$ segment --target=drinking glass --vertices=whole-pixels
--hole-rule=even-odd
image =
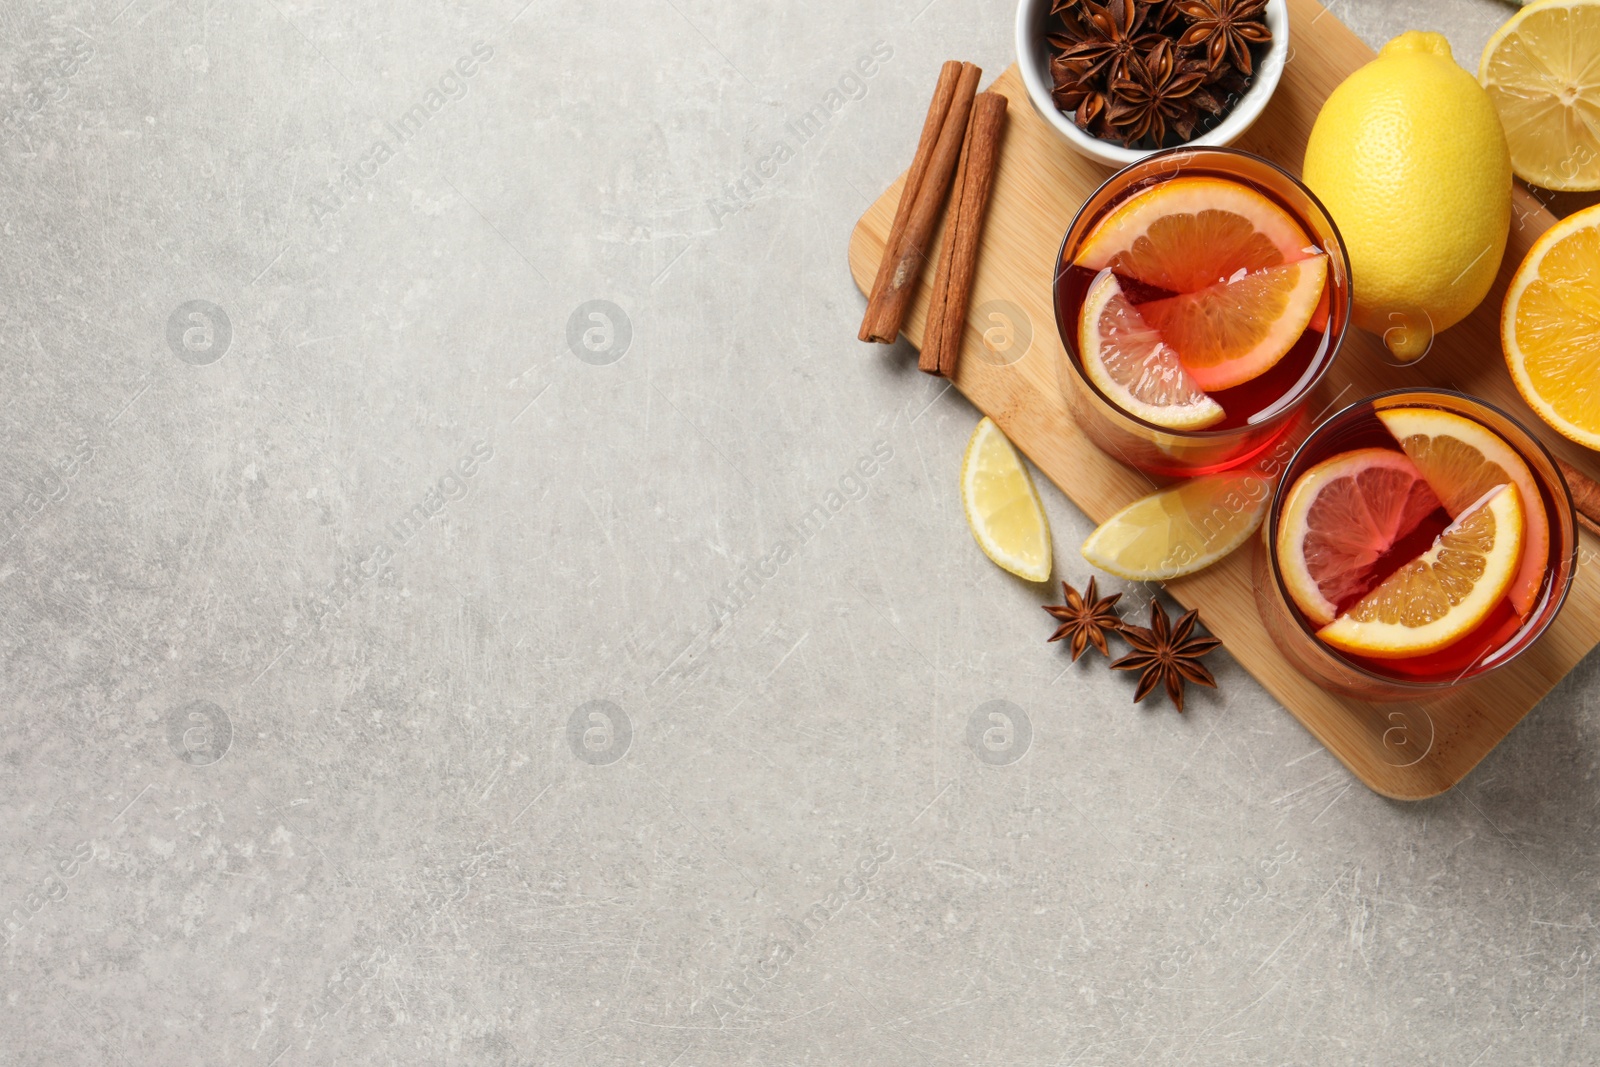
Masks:
[[[1268,160],[1233,148],[1176,148],[1151,155],[1113,175],[1082,206],[1062,240],[1054,277],[1054,305],[1062,347],[1058,378],[1073,419],[1102,451],[1148,473],[1173,476],[1191,476],[1245,466],[1289,435],[1307,431],[1306,404],[1334,362],[1345,337],[1350,315],[1350,263],[1342,238],[1325,208],[1301,182]],[[1078,347],[1078,317],[1093,273],[1073,265],[1083,245],[1095,228],[1129,198],[1164,182],[1191,177],[1215,177],[1248,186],[1278,204],[1297,220],[1315,247],[1328,254],[1327,324],[1302,373],[1274,395],[1265,395],[1243,424],[1205,430],[1181,431],[1155,425],[1125,411],[1105,395],[1084,372]]]
[[[1345,694],[1374,702],[1417,700],[1447,693],[1513,663],[1538,641],[1561,611],[1576,569],[1578,542],[1572,498],[1554,459],[1537,438],[1508,414],[1482,400],[1445,389],[1402,389],[1359,400],[1319,425],[1292,456],[1273,496],[1256,549],[1254,565],[1255,596],[1263,624],[1287,659],[1307,677]],[[1434,676],[1373,660],[1358,662],[1318,640],[1314,626],[1298,611],[1284,584],[1278,557],[1277,535],[1283,507],[1294,484],[1311,467],[1338,454],[1373,443],[1383,432],[1375,413],[1397,407],[1441,409],[1474,420],[1504,441],[1527,465],[1539,489],[1551,533],[1545,578],[1531,609],[1510,635],[1479,655],[1465,668]]]

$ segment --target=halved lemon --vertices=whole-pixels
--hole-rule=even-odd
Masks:
[[[1343,651],[1377,659],[1399,659],[1433,652],[1448,647],[1481,625],[1505,595],[1518,570],[1523,551],[1524,517],[1517,486],[1508,484],[1493,489],[1438,536],[1430,550],[1398,570],[1344,614],[1317,633],[1324,642]]]
[[[1241,272],[1249,273],[1301,259],[1318,252],[1298,223],[1282,207],[1247,185],[1218,178],[1180,177],[1153,186],[1124,202],[1094,229],[1074,260],[1077,265],[1098,271],[1110,268],[1123,275],[1174,293],[1191,293],[1208,286],[1227,282]]]
[[[1162,581],[1194,573],[1220,560],[1244,543],[1258,528],[1271,496],[1272,479],[1249,472],[1231,472],[1187,479],[1173,487],[1144,497],[1123,509],[1097,528],[1083,544],[1082,554],[1089,563],[1119,577],[1140,581]]]
[[[978,423],[965,450],[961,474],[961,496],[968,524],[978,545],[992,561],[1009,572],[1032,582],[1044,582],[1050,578],[1052,563],[1050,531],[1043,507],[1029,472],[1005,435],[987,416]]]
[[[1600,450],[1600,204],[1576,213],[1554,226],[1537,241],[1514,276],[1505,298],[1501,327],[1503,346],[1510,373],[1523,397],[1537,414],[1563,435],[1590,448]]]
[[[1173,429],[1194,430],[1211,426],[1226,417],[1223,408],[1198,387],[1182,365],[1179,356],[1143,318],[1139,310],[1126,297],[1116,276],[1107,270],[1093,283],[1086,297],[1079,319],[1079,352],[1086,375],[1118,407],[1153,424]]]
[[[1307,328],[1323,297],[1327,272],[1327,256],[1318,255],[1302,261],[1266,268],[1225,283],[1137,306],[1140,314],[1175,351],[1195,384],[1208,393],[1229,389],[1247,382],[1271,369],[1291,350]]]
[[[1291,486],[1279,523],[1276,543],[1280,572],[1293,600],[1304,614],[1318,625],[1333,622],[1341,606],[1365,594],[1376,580],[1370,569],[1404,536],[1441,505],[1439,499],[1412,462],[1399,453],[1384,448],[1365,448],[1343,453],[1312,467]]]
[[[1497,110],[1510,148],[1513,170],[1524,180],[1553,190],[1582,191],[1600,189],[1600,0],[1542,0],[1519,11],[1489,40],[1480,62],[1479,79]]]
[[[1549,524],[1536,481],[1526,463],[1506,442],[1476,421],[1454,413],[1430,408],[1393,408],[1376,413],[1434,491],[1452,518],[1458,518],[1493,487],[1508,483],[1517,485],[1524,512],[1524,549],[1522,563],[1507,595],[1518,613],[1526,616],[1532,609],[1544,579],[1548,558]]]

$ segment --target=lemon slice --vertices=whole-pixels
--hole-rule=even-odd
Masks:
[[[1120,577],[1141,581],[1161,581],[1195,573],[1220,560],[1244,543],[1258,529],[1270,498],[1271,480],[1251,473],[1230,472],[1197,477],[1145,497],[1124,508],[1096,529],[1082,545],[1082,554],[1092,565]]]
[[[1343,615],[1317,633],[1324,642],[1343,651],[1377,659],[1401,659],[1442,650],[1478,628],[1506,594],[1520,567],[1524,530],[1523,511],[1517,487],[1508,483],[1491,491],[1440,534],[1429,551],[1392,574]]]
[[[1159,183],[1125,201],[1097,226],[1079,250],[1075,264],[1094,271],[1109,269],[1174,293],[1189,293],[1231,280],[1241,272],[1249,273],[1301,259],[1316,252],[1305,232],[1287,211],[1253,188],[1234,181],[1203,177],[1182,177]]]
[[[1391,408],[1376,413],[1454,519],[1493,488],[1508,482],[1517,485],[1524,510],[1525,525],[1523,562],[1508,594],[1517,613],[1526,616],[1535,605],[1547,569],[1549,545],[1549,524],[1539,489],[1527,464],[1506,442],[1478,422],[1455,413],[1431,408]]]
[[[1600,204],[1574,214],[1551,228],[1534,245],[1510,283],[1502,315],[1501,331],[1504,353],[1513,379],[1525,400],[1542,419],[1568,438],[1593,449],[1600,449],[1600,326]]]
[[[971,436],[963,460],[961,479],[962,501],[970,529],[979,546],[993,562],[1013,574],[1033,582],[1048,581],[1053,567],[1049,524],[1029,472],[1006,437],[989,417],[982,418]]]
[[[1525,181],[1557,191],[1588,191],[1600,189],[1600,0],[1542,0],[1519,11],[1489,40],[1480,62],[1479,78],[1500,116],[1510,149],[1513,168]]]
[[[1195,430],[1211,426],[1225,417],[1224,408],[1199,388],[1182,365],[1179,356],[1143,318],[1138,309],[1126,298],[1116,275],[1107,270],[1092,284],[1080,314],[1079,347],[1081,362],[1090,380],[1117,406],[1148,423],[1172,429]]]

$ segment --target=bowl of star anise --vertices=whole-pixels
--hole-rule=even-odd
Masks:
[[[1020,0],[1016,29],[1020,71],[1036,110],[1079,152],[1109,167],[1122,168],[1157,150],[1185,145],[1228,145],[1242,135],[1262,112],[1276,88],[1288,56],[1288,0]]]

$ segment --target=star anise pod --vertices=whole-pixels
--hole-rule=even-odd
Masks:
[[[1180,15],[1173,0],[1137,0],[1146,10],[1143,27],[1149,31],[1164,31],[1166,27],[1178,19]]]
[[[1087,22],[1087,13],[1083,0],[1056,0],[1050,14],[1057,24],[1054,32],[1047,32],[1047,41],[1057,50],[1068,48],[1080,42],[1088,35]]]
[[[1207,65],[1215,71],[1226,58],[1241,74],[1253,74],[1253,62],[1249,46],[1269,43],[1273,35],[1263,19],[1267,0],[1175,0],[1176,8],[1191,20],[1191,25],[1178,40],[1179,47],[1201,49],[1205,52]]]
[[[1048,641],[1053,642],[1070,638],[1071,658],[1075,662],[1091,643],[1103,655],[1110,657],[1106,634],[1118,632],[1122,629],[1122,622],[1114,607],[1123,594],[1099,597],[1095,578],[1091,577],[1082,596],[1066,582],[1062,583],[1066,605],[1045,605],[1043,609],[1062,623]]]
[[[1243,96],[1253,82],[1253,76],[1244,74],[1227,64],[1223,64],[1206,74],[1205,85],[1212,95],[1224,102],[1224,106],[1230,106]]]
[[[1111,84],[1113,102],[1108,118],[1129,147],[1149,138],[1158,147],[1165,141],[1169,124],[1185,141],[1193,135],[1198,119],[1198,109],[1205,101],[1189,99],[1203,84],[1206,69],[1196,61],[1180,58],[1169,39],[1162,38],[1147,56],[1131,64],[1128,77]]]
[[[1169,698],[1180,714],[1184,709],[1184,683],[1189,682],[1215,688],[1216,682],[1210,671],[1198,660],[1221,644],[1216,638],[1190,636],[1198,619],[1198,610],[1187,611],[1176,623],[1169,626],[1169,617],[1159,602],[1151,600],[1151,627],[1123,626],[1122,635],[1135,650],[1110,664],[1111,670],[1142,671],[1134,696],[1135,703],[1140,702],[1159,685],[1164,687]]]
[[[1076,125],[1094,136],[1100,137],[1112,134],[1107,119],[1110,101],[1099,78],[1092,78],[1087,75],[1085,65],[1056,56],[1051,59],[1050,68],[1054,84],[1052,98],[1057,107],[1065,113],[1070,112]]]
[[[1063,48],[1061,55],[1063,59],[1086,63],[1086,76],[1104,75],[1110,84],[1126,76],[1131,64],[1165,38],[1158,34],[1145,32],[1144,23],[1147,10],[1133,0],[1107,0],[1103,6],[1090,0],[1083,0],[1084,16],[1084,37],[1074,43],[1054,38],[1051,43]]]

